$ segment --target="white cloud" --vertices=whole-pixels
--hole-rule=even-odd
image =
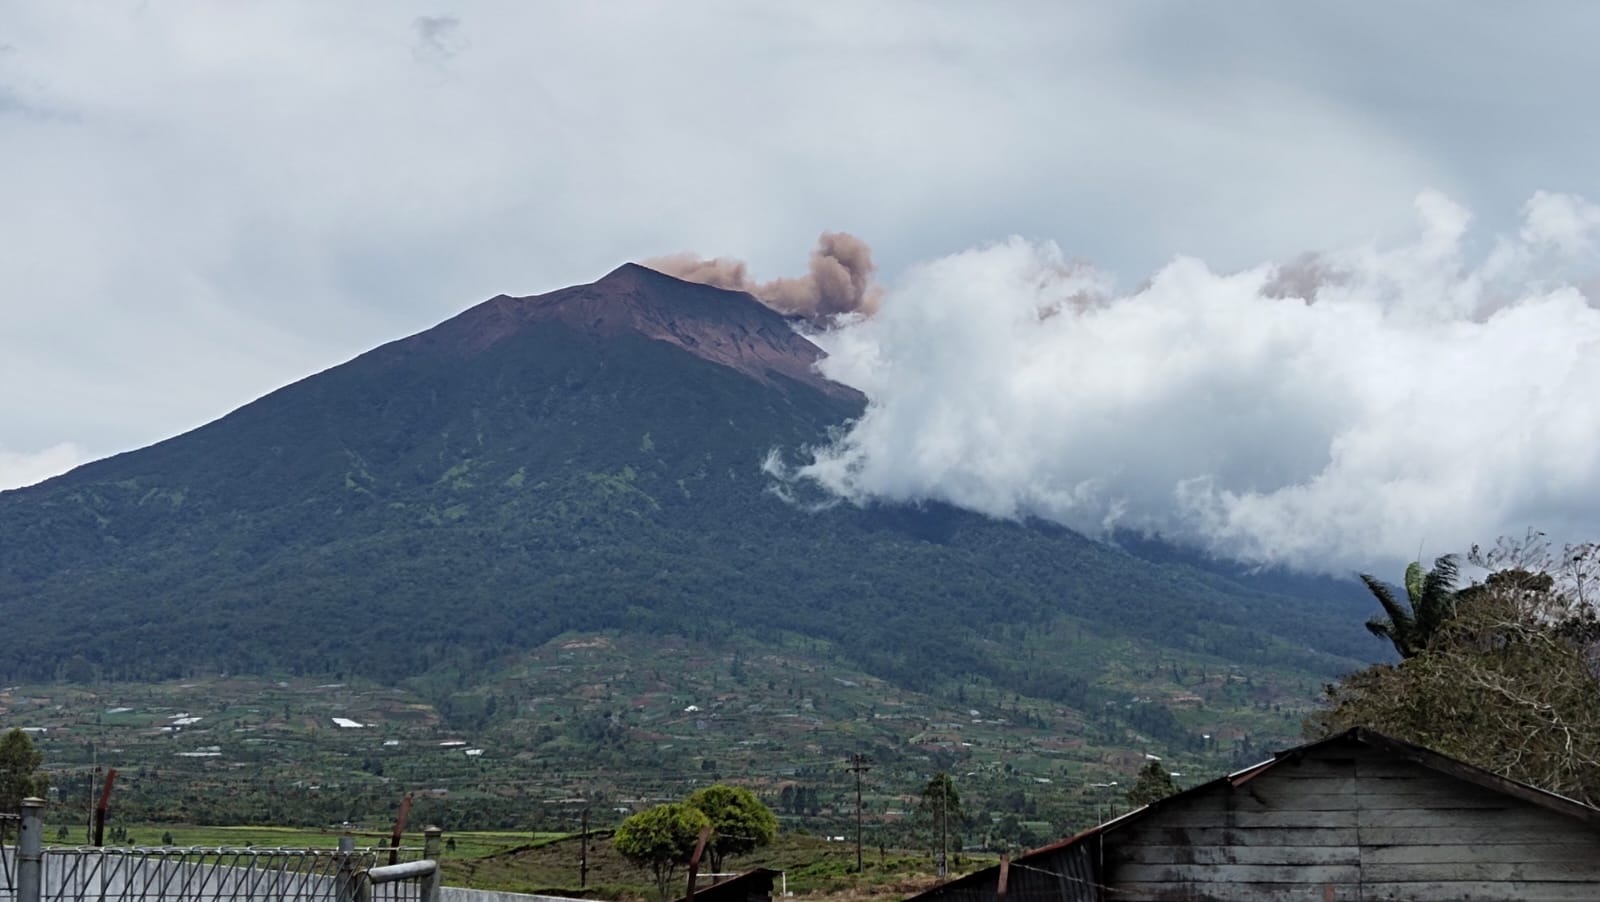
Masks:
[[[1002,234],[1029,237],[914,270],[899,282],[928,308],[901,303],[870,328],[831,339],[860,351],[835,358],[885,403],[858,435],[862,485],[910,496],[934,489],[998,512],[1035,508],[1204,533],[1244,554],[1265,522],[1355,481],[1359,461],[1406,437],[1414,358],[1462,377],[1525,359],[1545,373],[1535,320],[1567,310],[1562,284],[1600,290],[1583,261],[1592,253],[1600,130],[1586,86],[1600,79],[1600,6],[1566,3],[1438,11],[1329,2],[1205,4],[650,3],[410,2],[372,7],[297,0],[245,7],[108,0],[91,6],[45,3],[0,5],[0,431],[6,446],[38,450],[73,439],[95,456],[150,443],[210,420],[276,387],[445,318],[478,299],[589,281],[623,261],[683,250],[744,259],[764,278],[779,275],[825,230],[847,230],[871,242],[882,274]],[[1318,285],[1318,304],[1297,312],[1256,298],[1264,271],[1219,275],[1310,247],[1358,248],[1308,259],[1276,286]],[[1488,504],[1552,527],[1552,489],[1526,471]],[[1177,255],[1145,291],[1103,304],[1111,277],[1056,265],[1079,254],[1124,277],[1140,276]],[[1075,312],[1029,326],[1031,300],[1076,291]],[[1440,535],[1402,518],[1372,526],[1407,548]],[[1582,414],[1535,423],[1515,404],[1511,420],[1540,435],[1585,425]],[[1124,429],[1194,446],[1186,461],[1126,439]],[[1391,237],[1411,227],[1412,198],[1427,185],[1422,232],[1397,249]],[[1272,448],[1234,464],[1230,428]],[[1418,396],[1473,419],[1430,375]],[[1511,238],[1475,246],[1464,205],[1491,217],[1476,228]],[[879,452],[913,455],[911,473],[878,472]],[[1571,486],[1584,459],[1555,463],[1545,480]],[[1362,344],[1363,371],[1336,352],[1335,337]],[[1395,478],[1394,494],[1437,490],[1436,481]],[[973,326],[968,346],[938,332],[940,321]],[[978,438],[947,434],[941,418],[976,423]],[[898,374],[955,392],[944,399],[892,378]],[[984,412],[976,398],[993,389],[1010,405]],[[970,355],[995,354],[994,371],[970,372]],[[1227,405],[1262,378],[1253,407]],[[1510,212],[1537,189],[1518,233]],[[1307,360],[1304,374],[1275,361],[1292,352]],[[962,297],[993,306],[979,324]],[[1249,354],[1213,362],[1214,346]]]
[[[872,241],[884,271],[998,234],[1054,235],[1080,253],[1141,271],[1177,250],[1225,261],[1319,244],[1395,220],[1432,166],[1402,135],[1324,91],[1256,71],[1219,79],[1209,59],[1186,64],[1167,47],[1144,46],[1145,14],[1045,4],[998,9],[912,4],[655,4],[402,3],[374,9],[294,0],[246,9],[126,0],[83,10],[56,4],[6,5],[0,19],[0,267],[0,384],[36,386],[29,395],[0,392],[7,442],[34,448],[73,437],[100,453],[147,444],[211,419],[277,386],[434,323],[492,294],[541,291],[596,278],[622,261],[684,250],[749,260],[755,272],[778,273],[824,230],[848,230]],[[1218,58],[1258,60],[1278,39],[1219,24],[1211,45]]]
[[[999,517],[1041,517],[1093,532],[1112,526],[1165,534],[1241,560],[1326,569],[1362,567],[1415,555],[1419,545],[1443,553],[1533,526],[1573,539],[1600,536],[1600,515],[1586,503],[1600,491],[1600,311],[1577,291],[1509,261],[1550,259],[1523,253],[1555,232],[1561,247],[1585,248],[1600,222],[1563,214],[1552,228],[1547,198],[1530,204],[1523,237],[1504,239],[1481,267],[1463,262],[1468,213],[1442,195],[1427,193],[1418,199],[1419,227],[1413,239],[1398,247],[1365,246],[1320,256],[1313,300],[1265,291],[1279,273],[1271,264],[1225,275],[1192,258],[1177,258],[1132,294],[1109,293],[1103,276],[1067,262],[1056,246],[1013,239],[915,267],[885,298],[879,316],[821,337],[830,353],[824,372],[867,392],[872,404],[847,435],[790,474],[860,502],[941,500]]]
[[[1569,255],[1592,253],[1595,249],[1594,231],[1600,224],[1600,207],[1574,195],[1541,191],[1534,194],[1525,207],[1525,223],[1521,233],[1522,242],[1532,245],[1552,245],[1562,253]]]

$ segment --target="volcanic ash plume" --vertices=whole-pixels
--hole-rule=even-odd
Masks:
[[[645,265],[674,277],[722,288],[747,292],[781,313],[814,319],[823,319],[856,312],[869,315],[875,312],[882,292],[872,279],[875,269],[868,244],[844,232],[823,232],[810,257],[808,275],[762,283],[750,279],[745,262],[726,258],[703,258],[688,252],[646,260]]]

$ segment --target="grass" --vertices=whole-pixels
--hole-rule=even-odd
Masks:
[[[785,884],[774,888],[777,893],[784,888],[796,895],[862,899],[902,898],[933,885],[937,880],[930,855],[902,849],[865,849],[862,872],[855,873],[855,848],[852,842],[830,842],[821,837],[801,834],[782,834],[769,846],[750,855],[725,862],[727,871],[742,871],[761,866],[785,872]],[[652,874],[616,854],[608,837],[591,838],[588,854],[589,871],[586,886],[579,887],[580,842],[574,836],[532,847],[511,850],[478,858],[445,860],[445,884],[514,892],[568,895],[580,894],[609,899],[653,899],[657,896]],[[953,873],[960,874],[993,864],[996,857],[963,855],[954,859]],[[674,887],[683,886],[687,874],[680,868],[671,879]]]

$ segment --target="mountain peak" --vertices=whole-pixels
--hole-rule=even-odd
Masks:
[[[794,330],[790,319],[764,305],[750,294],[689,282],[629,261],[594,282],[530,297],[497,296],[410,340],[437,347],[441,343],[468,355],[487,349],[525,329],[556,323],[589,335],[612,336],[632,333],[677,347],[704,360],[731,368],[767,384],[777,384],[776,376],[796,381],[834,396],[862,400],[858,392],[820,376],[815,367],[826,354]]]
[[[592,284],[597,286],[606,285],[619,285],[636,286],[647,283],[652,279],[668,279],[674,281],[684,281],[637,263],[629,261],[622,264]]]

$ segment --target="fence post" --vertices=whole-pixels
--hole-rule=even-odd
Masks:
[[[17,902],[40,902],[42,888],[43,848],[42,842],[43,826],[42,814],[46,804],[43,800],[36,797],[30,797],[22,800],[20,829],[18,843]]]
[[[336,875],[336,899],[340,902],[355,902],[355,842],[353,837],[347,834],[340,837],[338,841],[338,861]]]
[[[435,862],[435,869],[424,879],[423,894],[423,902],[438,902],[442,881],[441,874],[442,862],[440,861],[442,852],[442,829],[434,824],[425,827],[424,858]]]

